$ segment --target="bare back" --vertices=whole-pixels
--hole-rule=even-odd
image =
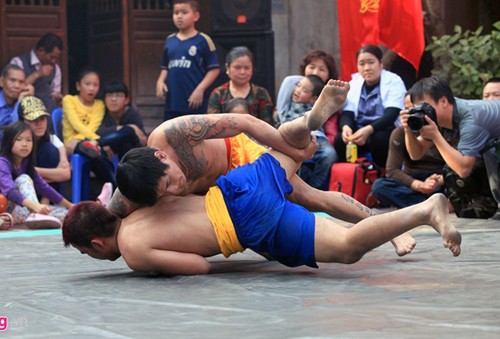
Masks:
[[[218,177],[227,173],[229,167],[228,156],[229,156],[225,138],[230,138],[248,130],[257,130],[262,134],[261,139],[267,138],[278,149],[282,138],[272,126],[250,115],[211,114],[207,115],[184,116],[164,122],[153,131],[148,138],[148,146],[162,151],[171,162],[175,163],[180,170],[184,174],[183,187],[175,192],[175,195],[184,196],[190,194],[205,194],[210,187],[214,186]],[[117,190],[116,190],[108,207],[114,213],[123,218],[141,206],[133,203]]]
[[[221,252],[217,240],[214,229],[205,209],[205,196],[190,195],[185,197],[162,197],[153,207],[147,207],[136,210],[123,220],[117,238],[120,251],[127,263],[131,256],[142,255],[143,251],[151,249],[180,252],[194,253],[204,257],[215,255]]]

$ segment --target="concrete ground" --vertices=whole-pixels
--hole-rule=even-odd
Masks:
[[[354,265],[320,264],[320,269],[299,268],[291,269],[274,262],[268,262],[249,251],[226,259],[221,256],[210,258],[219,273],[204,276],[168,277],[130,272],[121,258],[115,262],[98,261],[63,247],[60,230],[35,231],[19,230],[0,232],[0,331],[1,338],[293,338],[500,338],[500,214],[489,220],[451,218],[463,234],[462,255],[455,258],[441,244],[441,238],[429,227],[421,227],[412,232],[418,243],[411,255],[399,259],[390,244],[375,249]]]

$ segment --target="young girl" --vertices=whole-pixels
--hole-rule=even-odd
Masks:
[[[100,79],[98,73],[90,69],[85,69],[80,73],[76,83],[77,95],[65,95],[62,102],[63,114],[63,118],[62,122],[64,142],[68,153],[70,155],[76,152],[95,158],[99,155],[99,151],[96,140],[100,137],[95,133],[103,120],[105,109],[103,100],[96,99],[100,86]]]
[[[101,152],[98,141],[99,137],[96,132],[100,126],[104,116],[105,110],[104,102],[96,97],[99,91],[100,85],[100,78],[96,71],[89,69],[85,69],[80,74],[76,86],[79,95],[65,95],[62,102],[63,114],[63,121],[62,119],[64,143],[68,154],[78,153],[91,158],[91,168],[97,178],[103,182],[111,182],[116,188],[114,176],[114,168],[112,163],[106,156],[105,152]]]
[[[33,133],[28,125],[20,121],[8,126],[5,131],[0,156],[0,191],[7,197],[8,203],[7,211],[13,216],[13,224],[24,224],[29,228],[58,228],[72,204],[46,183],[34,168],[33,141]],[[63,207],[43,205],[38,201],[37,194],[46,197],[53,203],[62,205]]]
[[[31,128],[34,138],[34,144],[36,151],[36,159],[35,168],[42,178],[58,191],[61,192],[61,183],[71,178],[71,171],[64,145],[60,139],[56,135],[49,133],[47,126],[49,115],[43,102],[39,98],[32,96],[27,96],[21,100],[18,111],[20,119],[26,123]]]

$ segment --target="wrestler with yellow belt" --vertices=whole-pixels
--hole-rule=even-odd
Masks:
[[[230,118],[225,114],[200,115],[185,116],[163,122],[149,135],[147,145],[158,150],[157,156],[168,164],[170,173],[168,177],[158,169],[154,174],[149,162],[144,162],[138,157],[129,157],[122,159],[117,175],[118,186],[108,207],[113,213],[123,218],[136,208],[147,205],[154,205],[158,198],[168,195],[184,196],[188,194],[205,194],[219,176],[227,174],[228,170],[255,160],[264,150],[260,144],[289,155],[296,160],[301,151],[291,147],[271,125],[248,114],[235,115]],[[294,190],[286,196],[288,200],[300,205],[313,212],[323,212],[342,220],[350,222],[357,222],[371,215],[373,211],[347,195],[340,192],[318,190],[308,185],[296,174],[289,178]],[[318,99],[315,107],[330,115],[339,110],[345,99],[345,95],[339,91],[332,91],[333,86],[326,85]],[[411,252],[417,242],[408,233],[391,240],[398,255],[405,255]],[[253,139],[246,138],[245,134]]]
[[[448,221],[448,206],[446,198],[440,194],[434,195],[423,203],[395,211],[370,217],[349,228],[335,224],[332,220],[317,216],[303,208],[288,201],[285,197],[292,189],[289,180],[294,174],[300,163],[289,156],[271,149],[252,163],[241,166],[218,178],[215,187],[205,196],[192,195],[180,196],[163,195],[153,206],[140,208],[125,218],[121,219],[96,202],[80,202],[70,210],[63,224],[63,239],[66,246],[72,245],[82,253],[98,259],[115,260],[122,255],[129,268],[138,271],[155,271],[167,274],[204,274],[210,272],[210,262],[205,258],[222,253],[227,256],[247,248],[271,254],[278,261],[288,266],[306,265],[317,268],[316,262],[354,263],[370,250],[419,225],[430,225],[442,235],[444,245],[456,256],[460,254],[461,235]],[[309,133],[320,126],[330,116],[322,110],[312,110],[300,121],[283,125],[279,133],[291,144],[302,149],[302,156],[312,156],[317,146]],[[126,156],[148,159],[148,163],[166,173],[171,171],[170,163],[162,152],[150,147],[131,150]],[[335,90],[346,91],[348,84],[338,81],[329,83]],[[174,168],[172,175],[179,174]]]

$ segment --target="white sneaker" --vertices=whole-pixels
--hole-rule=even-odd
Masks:
[[[62,227],[62,222],[57,218],[47,215],[40,214],[36,213],[31,213],[27,218],[24,223],[27,228],[32,229],[56,229]]]

